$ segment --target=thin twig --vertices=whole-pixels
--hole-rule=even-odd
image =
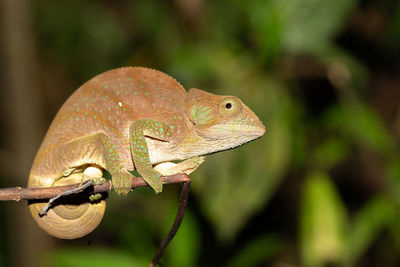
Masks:
[[[184,215],[185,208],[188,200],[189,191],[190,187],[190,180],[184,182],[182,186],[180,199],[178,211],[174,222],[167,236],[162,243],[157,251],[157,252],[152,261],[149,265],[149,267],[153,267],[158,264],[162,265],[159,262],[159,261],[164,251],[168,245],[175,235],[183,219]]]
[[[30,200],[49,199],[57,196],[67,191],[78,188],[83,184],[75,184],[71,185],[54,187],[32,188],[20,188],[22,187],[6,188],[0,189],[0,201],[5,201],[10,200],[15,201],[26,200]],[[169,176],[162,177],[163,184],[168,184],[185,182],[191,180],[188,176],[184,174],[178,174]],[[101,193],[113,190],[112,182],[108,180],[100,185],[94,185],[93,190],[93,194]],[[138,177],[133,177],[131,189],[147,186],[146,182],[142,178]]]
[[[43,209],[39,211],[39,216],[43,216],[47,214],[48,211],[51,207],[54,202],[61,198],[66,196],[83,192],[86,189],[94,185],[95,184],[93,179],[89,179],[91,180],[88,180],[83,183],[77,188],[65,191],[62,193],[50,199],[46,205]]]

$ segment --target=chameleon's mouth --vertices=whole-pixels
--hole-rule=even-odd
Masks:
[[[168,143],[170,141],[166,140],[165,140],[151,136],[145,135],[145,138],[147,138],[151,140],[162,142]]]

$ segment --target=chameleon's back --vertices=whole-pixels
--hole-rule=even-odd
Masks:
[[[134,169],[130,154],[128,134],[130,123],[143,118],[148,118],[160,121],[165,121],[169,118],[182,115],[182,107],[186,92],[178,82],[169,76],[158,71],[142,68],[122,68],[106,72],[95,77],[79,88],[65,103],[55,117],[37,154],[32,167],[28,183],[28,187],[41,187],[58,186],[82,182],[82,172],[85,167],[93,165],[102,169],[106,169],[102,156],[98,154],[96,147],[86,149],[78,154],[74,154],[74,149],[65,145],[70,143],[77,139],[97,133],[103,133],[110,137],[127,169]],[[33,216],[42,228],[52,235],[62,238],[75,238],[83,236],[92,231],[101,221],[105,208],[105,200],[94,203],[86,203],[79,205],[59,205],[50,210],[46,216],[38,217],[39,210],[43,208],[44,203],[30,204],[30,209]],[[159,112],[160,108],[164,112]]]
[[[119,151],[127,165],[127,169],[133,169],[129,147],[128,132],[130,123],[143,118],[166,121],[175,116],[183,114],[183,102],[186,92],[182,86],[173,78],[159,71],[140,67],[127,67],[108,71],[97,76],[88,81],[72,94],[60,109],[49,128],[35,159],[32,171],[46,177],[54,175],[54,165],[58,161],[50,156],[57,148],[61,144],[77,138],[97,132],[103,132],[109,136]]]

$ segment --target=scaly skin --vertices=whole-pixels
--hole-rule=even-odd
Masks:
[[[170,174],[182,172],[189,173],[195,170],[204,160],[204,155],[236,147],[264,135],[265,128],[257,116],[236,97],[214,95],[194,88],[187,92],[177,81],[165,74],[152,69],[127,67],[108,71],[93,78],[78,89],[63,105],[52,123],[34,161],[28,183],[29,187],[53,186],[90,179],[83,171],[88,167],[95,167],[101,171],[106,170],[111,174],[115,191],[122,196],[130,192],[131,175],[129,171],[136,169],[141,176],[157,193],[162,191],[161,174]],[[90,232],[93,228],[74,234],[69,234],[73,226],[51,226],[56,223],[51,209],[45,217],[39,217],[35,214],[41,207],[40,203],[30,205],[31,212],[41,227],[51,234],[64,238],[75,238]],[[178,164],[171,164],[171,160],[185,160]],[[97,212],[104,212],[104,208],[98,208]],[[94,207],[100,203],[93,203],[89,208]],[[63,233],[59,234],[60,227],[64,229]]]

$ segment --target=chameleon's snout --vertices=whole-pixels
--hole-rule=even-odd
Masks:
[[[253,136],[255,140],[256,139],[264,135],[266,131],[266,127],[263,123],[253,111],[246,106],[244,106],[246,117],[245,121],[242,123],[247,126],[246,128],[247,134]]]
[[[257,128],[258,128],[257,133],[259,136],[260,137],[264,135],[266,131],[266,128],[264,124],[259,120],[259,124]]]
[[[263,136],[264,135],[266,131],[266,127],[265,126],[262,122],[258,117],[255,117],[255,120],[253,117],[252,121],[254,124],[252,126],[250,131],[251,133],[255,138],[256,139]],[[256,122],[253,122],[254,121]]]

